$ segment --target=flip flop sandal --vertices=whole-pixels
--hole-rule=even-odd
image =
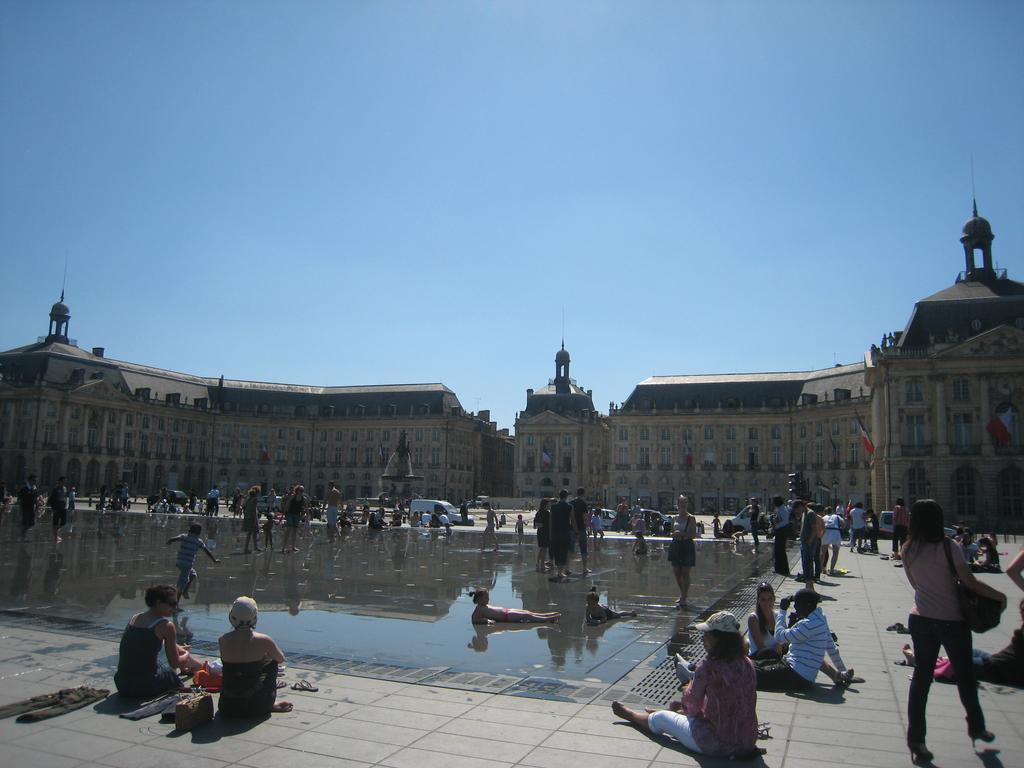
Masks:
[[[281,689],[287,687],[287,682],[283,680],[278,680],[276,684],[276,689]]]
[[[764,740],[773,738],[770,734],[771,724],[767,722],[757,724],[757,740]]]
[[[312,685],[309,681],[305,680],[300,680],[291,686],[293,690],[302,691],[315,692],[319,690],[316,686]]]
[[[886,628],[886,631],[895,632],[902,634],[910,633],[905,626],[900,622],[896,622]]]

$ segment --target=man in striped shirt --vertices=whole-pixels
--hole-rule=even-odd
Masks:
[[[782,598],[776,618],[775,640],[780,645],[788,642],[789,650],[781,661],[771,660],[755,663],[757,670],[757,688],[764,690],[805,690],[813,686],[819,670],[825,672],[837,686],[848,686],[854,675],[854,671],[846,668],[824,615],[818,605],[820,597],[813,589],[800,589],[793,598]],[[795,611],[795,621],[791,627],[786,627],[786,612],[792,600]],[[824,660],[826,652],[830,657],[832,665]]]

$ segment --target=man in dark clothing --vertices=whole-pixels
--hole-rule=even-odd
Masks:
[[[27,531],[34,526],[36,521],[35,514],[36,507],[40,494],[36,485],[36,479],[35,475],[29,475],[25,484],[18,492],[18,498],[21,514],[21,535],[20,540],[23,542],[27,540]]]
[[[571,502],[572,512],[571,522],[573,535],[579,547],[582,566],[582,572],[585,576],[590,573],[588,566],[588,549],[587,520],[589,516],[589,504],[584,500],[585,489],[581,487],[577,489],[576,496]]]
[[[48,501],[50,507],[52,512],[52,520],[53,534],[55,543],[61,543],[60,533],[60,529],[67,524],[68,490],[66,484],[66,478],[62,476],[58,480],[56,486],[51,490]]]
[[[773,500],[774,510],[774,569],[777,574],[789,576],[790,570],[787,553],[788,540],[792,532],[791,521],[792,510],[781,497],[776,496]],[[803,502],[798,501],[794,503],[794,508]]]
[[[550,515],[549,551],[555,566],[555,575],[549,580],[554,581],[565,581],[570,574],[566,566],[573,523],[572,519],[573,511],[572,507],[567,501],[568,492],[564,489],[559,492],[559,499],[551,508]]]

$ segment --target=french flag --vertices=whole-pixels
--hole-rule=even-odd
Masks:
[[[875,447],[863,422],[859,416],[856,416],[856,419],[861,437],[865,450],[869,454],[874,454],[875,450]]]
[[[1011,441],[1015,411],[1012,405],[1005,403],[998,408],[994,416],[986,426],[986,431],[990,434],[997,445],[1002,446],[1009,446]]]
[[[691,448],[687,439],[684,438],[684,460],[685,466],[693,466],[693,457]]]
[[[551,454],[548,451],[546,447],[542,447],[542,467],[546,469],[551,467],[553,462]]]

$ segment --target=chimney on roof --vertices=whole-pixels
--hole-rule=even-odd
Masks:
[[[92,355],[96,357],[102,358],[104,357],[105,349],[104,347],[92,347]]]

